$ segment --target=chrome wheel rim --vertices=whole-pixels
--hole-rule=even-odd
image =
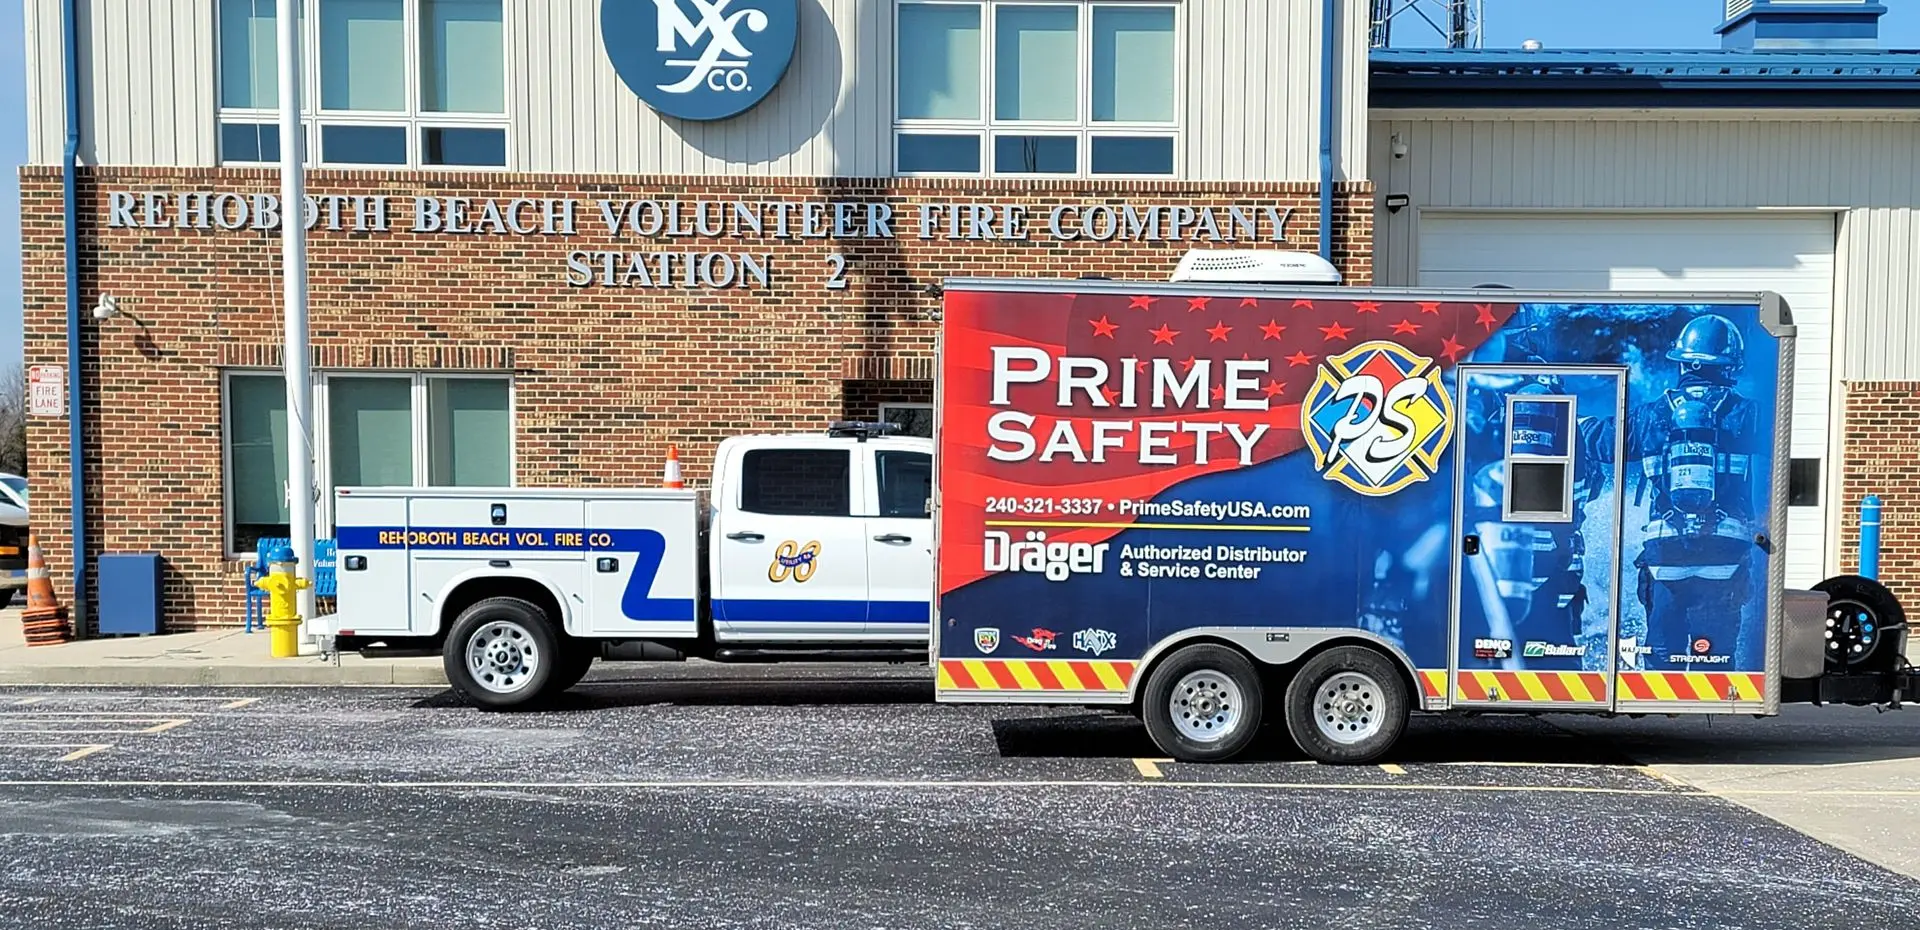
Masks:
[[[1378,682],[1369,675],[1353,671],[1344,671],[1329,678],[1317,689],[1314,702],[1314,720],[1319,733],[1330,741],[1343,745],[1350,745],[1364,741],[1378,734],[1385,723],[1385,706],[1383,690]]]
[[[1169,703],[1170,716],[1175,728],[1184,738],[1201,743],[1217,743],[1236,732],[1245,716],[1243,696],[1238,686],[1225,674],[1211,669],[1192,672],[1180,679],[1173,688]]]
[[[497,620],[486,624],[471,637],[467,649],[467,663],[470,674],[479,686],[493,693],[507,694],[523,689],[539,670],[544,657],[529,630],[515,621]]]

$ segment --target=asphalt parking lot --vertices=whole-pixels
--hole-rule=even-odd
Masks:
[[[589,683],[552,711],[529,714],[481,714],[427,689],[118,691],[97,689],[0,689],[0,927],[71,928],[354,927],[1356,927],[1509,926],[1694,928],[1904,926],[1920,911],[1920,883],[1834,848],[1642,760],[1698,742],[1664,723],[1617,721],[1617,733],[1577,732],[1548,718],[1419,718],[1393,763],[1348,769],[1304,763],[1275,738],[1269,750],[1232,766],[1192,766],[1161,761],[1135,720],[1079,708],[932,705],[923,672],[678,668],[671,672]],[[1880,741],[1920,749],[1920,711]]]

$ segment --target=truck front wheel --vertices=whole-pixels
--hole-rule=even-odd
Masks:
[[[471,702],[485,709],[510,709],[536,702],[547,695],[561,670],[562,658],[557,637],[542,610],[518,598],[500,597],[482,600],[463,611],[448,634],[443,655],[444,667],[451,686]]]
[[[1359,646],[1340,646],[1315,656],[1302,666],[1287,687],[1284,700],[1287,728],[1296,745],[1308,756],[1323,763],[1364,764],[1380,758],[1397,742],[1405,728],[1409,713],[1409,693],[1395,664],[1379,652]]]
[[[1200,644],[1179,649],[1155,667],[1146,685],[1141,710],[1148,732],[1156,745],[1174,759],[1186,762],[1222,762],[1237,756],[1251,744],[1260,729],[1264,703],[1261,677],[1251,660],[1236,650],[1219,645]]]

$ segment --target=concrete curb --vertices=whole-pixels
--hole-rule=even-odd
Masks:
[[[404,666],[387,664],[341,665],[311,661],[279,667],[200,665],[47,666],[0,668],[0,685],[85,685],[207,687],[278,687],[383,686],[447,687],[444,671],[439,665]]]

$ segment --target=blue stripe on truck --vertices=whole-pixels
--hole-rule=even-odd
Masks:
[[[441,551],[581,551],[633,553],[633,570],[621,598],[621,615],[633,621],[692,621],[697,617],[694,599],[649,597],[664,555],[665,541],[663,534],[649,529],[588,530],[465,528],[346,527],[336,527],[337,549],[343,552],[351,550],[418,549]]]
[[[720,599],[715,601],[717,617],[728,622],[861,623],[892,623],[897,624],[928,623],[930,615],[929,602],[756,599]]]

